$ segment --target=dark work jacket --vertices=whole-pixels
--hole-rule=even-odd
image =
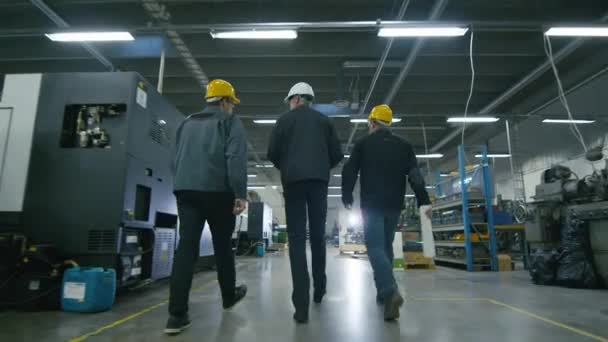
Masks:
[[[381,128],[359,140],[355,145],[350,158],[342,170],[342,199],[345,204],[353,204],[353,190],[359,174],[361,178],[361,209],[381,210],[385,212],[393,212],[400,211],[403,205],[406,188],[406,176],[417,198],[419,206],[430,204],[429,196],[425,188],[425,182],[419,170],[416,157],[411,145],[403,139],[392,134],[389,128]]]
[[[268,158],[280,171],[283,185],[309,180],[318,180],[328,182],[330,170],[337,165],[343,158],[343,152],[335,128],[328,117],[307,106],[301,106],[282,115],[273,130],[268,150]]]
[[[191,115],[180,124],[177,130],[174,149],[174,191],[187,190],[209,192],[233,192],[236,198],[245,199],[247,190],[247,141],[242,123],[238,117],[224,112],[217,106],[209,106],[201,112]]]

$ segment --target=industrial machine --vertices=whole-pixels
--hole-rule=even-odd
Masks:
[[[565,166],[555,166],[543,172],[540,183],[536,188],[535,201],[528,205],[528,216],[526,222],[526,236],[533,249],[531,275],[536,283],[588,288],[601,287],[608,279],[608,160],[604,169],[595,171],[590,175],[580,178]],[[598,157],[588,153],[589,161],[597,161]]]
[[[0,108],[0,231],[20,231],[34,242],[54,244],[66,258],[75,259],[80,265],[116,268],[120,287],[149,279],[167,277],[171,272],[171,263],[176,241],[177,213],[175,199],[172,193],[171,150],[173,135],[182,114],[138,74],[130,72],[76,73],[6,75]],[[202,245],[211,246],[210,235],[204,235]]]

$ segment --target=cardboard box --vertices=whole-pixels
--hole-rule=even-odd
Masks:
[[[501,272],[505,272],[512,271],[512,261],[510,255],[503,254],[499,254],[497,258],[498,258],[498,270]]]

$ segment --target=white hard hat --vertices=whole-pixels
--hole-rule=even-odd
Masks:
[[[314,98],[314,92],[311,86],[307,83],[303,82],[299,82],[294,85],[290,90],[287,96],[284,100],[285,103],[288,103],[290,98],[295,95],[307,95],[313,98]]]

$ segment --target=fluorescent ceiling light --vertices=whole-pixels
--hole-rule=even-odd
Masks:
[[[509,154],[487,154],[487,157],[490,158],[508,158],[512,156]],[[482,154],[476,154],[475,157],[477,158],[481,158],[482,156]]]
[[[342,177],[342,175],[340,174],[335,174],[332,176],[337,177]]]
[[[465,35],[469,28],[461,27],[446,27],[408,27],[386,28],[381,28],[378,33],[378,37],[452,37],[461,36]]]
[[[327,196],[333,198],[341,197],[341,195],[335,194],[331,194]]]
[[[351,119],[350,122],[353,123],[367,123],[368,121],[368,119]],[[397,123],[402,121],[402,118],[393,118],[392,121],[392,123]]]
[[[341,189],[341,187],[339,186],[329,186],[328,189]]]
[[[247,177],[250,178],[255,178],[258,176],[254,174],[248,174]]]
[[[499,121],[499,118],[493,117],[450,117],[452,118],[448,118],[447,122],[450,123],[490,123]]]
[[[248,30],[246,31],[233,31],[215,32],[211,32],[211,36],[215,39],[297,39],[297,31],[293,30]]]
[[[406,194],[405,197],[408,198],[412,198],[416,196],[413,194]]]
[[[254,123],[259,124],[276,124],[277,120],[275,119],[262,119],[260,120],[253,120]]]
[[[248,186],[247,189],[250,190],[261,190],[266,188],[263,186]]]
[[[255,167],[258,168],[272,168],[273,166],[273,164],[256,164]]]
[[[553,27],[545,32],[545,35],[550,36],[575,36],[598,37],[608,37],[608,27]]]
[[[345,158],[350,158],[350,155],[349,154],[345,154],[344,157]]]
[[[424,188],[429,189],[435,189],[435,186],[427,186]]]
[[[546,123],[556,123],[575,124],[590,124],[595,122],[595,120],[572,120],[552,119],[545,119],[541,122]]]
[[[112,41],[131,41],[135,39],[129,32],[62,32],[58,33],[54,33],[44,34],[53,41],[66,42],[89,42]]]
[[[424,154],[416,155],[417,158],[424,159],[438,159],[443,157],[443,154],[436,153],[434,154]]]

